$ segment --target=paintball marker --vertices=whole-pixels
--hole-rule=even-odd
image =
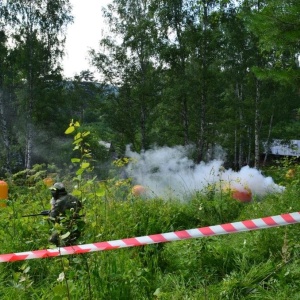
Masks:
[[[48,216],[50,211],[48,210],[44,210],[44,211],[39,212],[41,213],[34,214],[24,215],[21,217],[26,217],[37,216],[41,216],[39,215],[44,216]]]

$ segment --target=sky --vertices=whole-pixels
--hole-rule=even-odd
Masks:
[[[102,12],[101,8],[113,1],[111,0],[69,0],[73,8],[74,23],[68,26],[66,45],[66,54],[63,61],[64,75],[67,77],[72,77],[84,70],[90,69],[91,71],[95,72],[95,79],[100,78],[99,73],[97,76],[97,71],[89,65],[88,59],[88,50],[91,48],[98,50],[98,44],[105,29],[105,25],[103,21]],[[299,66],[300,64],[300,54],[296,54],[298,55]]]
[[[72,77],[84,70],[90,69],[90,70],[95,72],[96,70],[89,65],[88,59],[88,50],[91,48],[98,49],[98,44],[105,28],[103,20],[101,8],[111,2],[111,0],[70,0],[70,2],[73,7],[72,13],[74,17],[74,23],[68,26],[66,43],[65,46],[66,54],[63,61],[64,75],[67,77]]]

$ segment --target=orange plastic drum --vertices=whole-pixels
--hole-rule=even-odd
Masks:
[[[6,207],[7,205],[6,200],[7,202],[8,196],[8,185],[5,181],[1,181],[0,179],[0,207]]]
[[[136,185],[134,186],[133,186],[132,190],[132,194],[135,196],[140,196],[146,192],[145,186],[144,188],[142,185]]]
[[[49,177],[45,178],[44,177],[43,181],[47,187],[51,187],[54,183],[53,179]]]
[[[249,191],[238,191],[236,190],[232,192],[232,198],[233,198],[241,202],[250,202],[252,199],[252,193]]]

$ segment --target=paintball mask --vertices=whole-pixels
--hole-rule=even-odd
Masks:
[[[57,182],[59,183],[56,183],[51,187],[50,188],[51,193],[53,198],[56,200],[58,199],[60,195],[66,195],[67,193],[63,184],[64,183]]]

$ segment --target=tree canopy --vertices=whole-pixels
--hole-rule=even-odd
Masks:
[[[68,0],[40,1],[1,1],[0,18],[0,105],[1,144],[0,159],[2,172],[29,167],[37,162],[60,163],[69,155],[65,150],[64,144],[70,142],[63,134],[63,129],[71,119],[76,119],[93,130],[99,140],[103,140],[113,144],[118,155],[123,156],[127,145],[131,145],[135,151],[143,151],[155,146],[194,145],[193,159],[198,162],[212,159],[221,146],[226,153],[228,165],[237,169],[246,164],[259,167],[265,143],[270,144],[273,139],[298,139],[299,106],[299,65],[300,47],[299,18],[300,8],[299,1],[293,0],[251,1],[209,0],[142,0],[114,0],[102,11],[109,27],[99,42],[99,48],[90,51],[91,64],[96,67],[103,81],[97,83],[89,70],[84,70],[74,78],[63,78],[60,60],[64,53],[65,30],[73,19],[71,6]],[[55,155],[56,151],[65,155]]]

